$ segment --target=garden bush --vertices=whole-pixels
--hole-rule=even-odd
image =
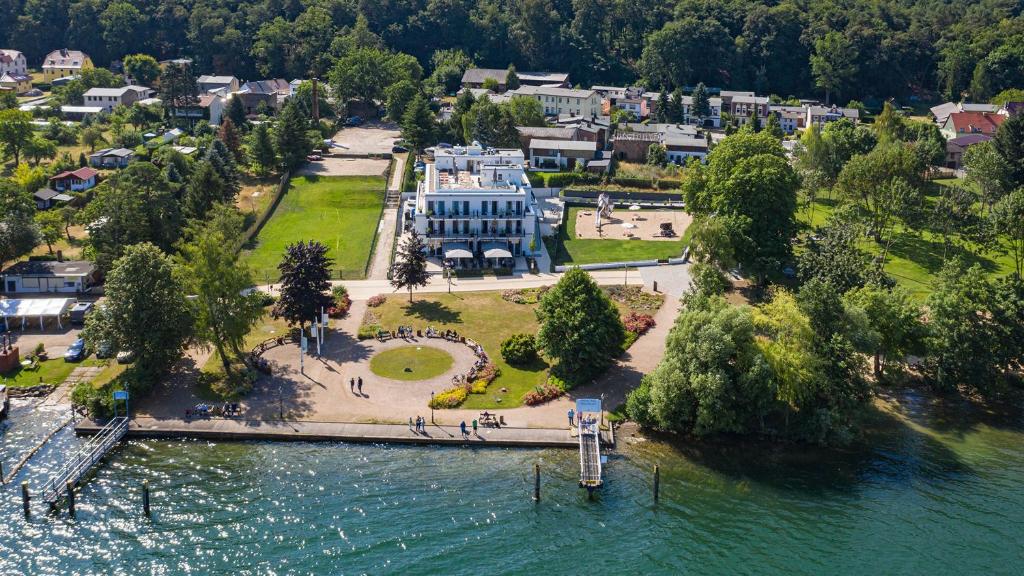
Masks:
[[[471,384],[470,393],[475,394],[482,394],[486,393],[487,386],[489,385],[489,381],[482,379],[478,379]]]
[[[549,383],[537,386],[532,390],[523,395],[523,401],[525,405],[532,406],[538,405],[556,399],[564,394],[563,390],[556,386]]]
[[[274,305],[277,299],[269,293],[257,290],[252,293],[254,298],[257,298],[259,302],[261,307],[266,307]]]
[[[380,324],[364,324],[359,327],[357,335],[359,340],[367,340],[376,338],[377,334],[382,328]]]
[[[634,310],[638,310],[646,312],[653,312],[658,310],[661,306],[664,300],[664,296],[660,294],[653,294],[644,292],[640,286],[628,286],[615,285],[611,286],[603,287],[604,291],[612,301],[625,305]]]
[[[386,296],[382,295],[375,295],[368,299],[367,304],[371,308],[380,306],[386,302]]]
[[[515,334],[505,339],[501,344],[500,351],[503,359],[511,365],[522,365],[527,364],[537,358],[537,351],[536,340],[534,336],[530,334]]]
[[[343,286],[338,285],[332,291],[332,295],[334,300],[334,304],[328,308],[328,315],[332,318],[340,318],[347,314],[351,306],[351,300],[348,294],[348,290]]]
[[[467,386],[463,385],[459,385],[443,391],[433,397],[429,403],[429,407],[435,409],[450,409],[459,407],[465,400],[468,394]]]
[[[634,333],[638,336],[642,335],[655,325],[653,317],[649,314],[631,312],[623,317],[623,323],[627,331]]]

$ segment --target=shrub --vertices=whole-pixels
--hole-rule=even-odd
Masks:
[[[254,298],[257,298],[259,302],[261,307],[266,307],[274,305],[277,299],[269,293],[257,290],[252,293]]]
[[[640,337],[637,333],[629,331],[626,332],[626,337],[623,343],[622,350],[625,351],[629,349],[636,341]]]
[[[500,374],[500,370],[492,363],[488,362],[477,374],[477,378],[485,381],[489,384],[491,382]]]
[[[649,329],[655,325],[655,321],[651,315],[642,313],[632,312],[623,317],[623,323],[627,331],[635,334],[638,336],[646,333]]]
[[[536,339],[533,335],[527,334],[514,334],[506,339],[501,343],[500,350],[502,356],[505,361],[512,365],[524,365],[536,359],[537,355]]]
[[[332,318],[340,318],[347,314],[351,306],[351,300],[346,289],[342,286],[337,286],[332,291],[332,295],[334,300],[334,304],[328,308],[328,315]]]
[[[428,404],[430,408],[437,409],[447,409],[456,408],[464,402],[468,394],[467,387],[463,385],[459,385],[443,391],[435,395]]]
[[[569,384],[562,379],[555,375],[549,374],[547,381],[547,385],[553,386],[559,389],[564,392],[568,391],[570,387]]]
[[[40,357],[44,355],[45,353],[45,347],[43,342],[39,342],[36,346],[33,353],[36,357]]]
[[[359,340],[364,340],[376,338],[377,334],[383,328],[378,324],[364,324],[359,327],[357,335]]]
[[[556,386],[549,383],[537,386],[532,390],[523,395],[523,402],[529,406],[534,406],[556,399],[564,394],[563,390]]]
[[[368,299],[367,304],[370,307],[378,307],[386,302],[386,296],[382,295],[375,295]]]
[[[489,380],[479,379],[472,383],[471,387],[469,392],[473,394],[482,394],[486,393],[487,386],[489,385]]]
[[[615,302],[625,305],[631,309],[646,312],[655,312],[660,308],[664,300],[664,296],[659,294],[651,294],[643,291],[641,286],[628,286],[614,285],[603,288],[609,298]]]
[[[536,304],[540,299],[550,288],[550,286],[543,286],[536,288],[516,289],[506,290],[502,291],[501,295],[504,300],[512,303],[523,304]]]
[[[337,285],[332,288],[332,294],[336,300],[340,299],[344,297],[348,297],[349,293],[347,289],[344,285]]]
[[[652,179],[644,178],[638,178],[617,176],[612,178],[612,183],[620,186],[632,188],[640,188],[649,189],[654,187]]]

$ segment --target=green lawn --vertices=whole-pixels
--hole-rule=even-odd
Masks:
[[[87,359],[81,362],[66,362],[61,356],[41,362],[36,370],[26,370],[19,367],[12,371],[4,374],[0,374],[0,382],[12,388],[34,386],[40,384],[61,384],[77,366],[104,366],[105,360]]]
[[[899,225],[884,267],[885,272],[894,278],[897,283],[909,291],[915,299],[922,301],[932,292],[936,276],[943,266],[944,260],[959,254],[969,265],[978,263],[989,273],[996,276],[1005,275],[1013,271],[1012,257],[1005,253],[980,253],[976,245],[956,234],[951,235],[952,243],[947,247],[940,233],[929,230],[916,231]],[[797,216],[799,222],[807,228],[815,228],[823,225],[841,202],[834,194],[830,198],[822,197],[816,200],[811,211],[803,201]],[[861,243],[861,248],[872,255],[880,254],[883,247],[866,237]],[[965,185],[962,180],[945,179],[933,181],[938,185],[945,186],[956,184]],[[926,206],[930,208],[938,196],[933,189],[925,197]]]
[[[287,245],[300,241],[316,240],[328,246],[328,256],[334,260],[331,271],[334,278],[360,278],[364,276],[385,196],[385,181],[383,177],[322,177],[309,176],[294,178],[274,213],[255,240],[255,246],[247,248],[243,253],[243,260],[252,268],[256,282],[275,281],[279,278],[277,267]]]
[[[412,381],[423,380],[440,375],[450,370],[454,362],[450,354],[442,350],[428,346],[422,346],[410,345],[384,351],[377,354],[371,359],[370,368],[373,373],[386,378],[397,380]]]
[[[580,207],[570,207],[566,216],[564,225],[559,228],[559,234],[544,239],[554,265],[588,264],[597,263],[676,258],[682,255],[688,236],[688,231],[683,233],[679,241],[625,240],[599,239],[582,239],[576,238],[575,224],[578,211],[589,209]]]

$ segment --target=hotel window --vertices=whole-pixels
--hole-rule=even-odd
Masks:
[[[437,211],[438,215],[445,215],[445,201],[438,201],[437,204]]]
[[[481,204],[481,215],[487,216],[488,212],[488,202],[486,201],[482,201]]]
[[[427,208],[428,214],[434,211],[434,202],[432,201],[428,201],[427,204]]]
[[[470,205],[469,201],[463,201],[463,213],[468,216],[470,213]]]

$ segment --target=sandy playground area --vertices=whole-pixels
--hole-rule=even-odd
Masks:
[[[603,218],[600,231],[595,220],[595,210],[588,210],[577,211],[575,226],[576,237],[580,239],[631,239],[665,241],[679,240],[692,221],[692,216],[682,210],[645,210],[633,211],[618,209],[614,211],[611,218]],[[662,236],[661,223],[671,223],[674,236]]]

